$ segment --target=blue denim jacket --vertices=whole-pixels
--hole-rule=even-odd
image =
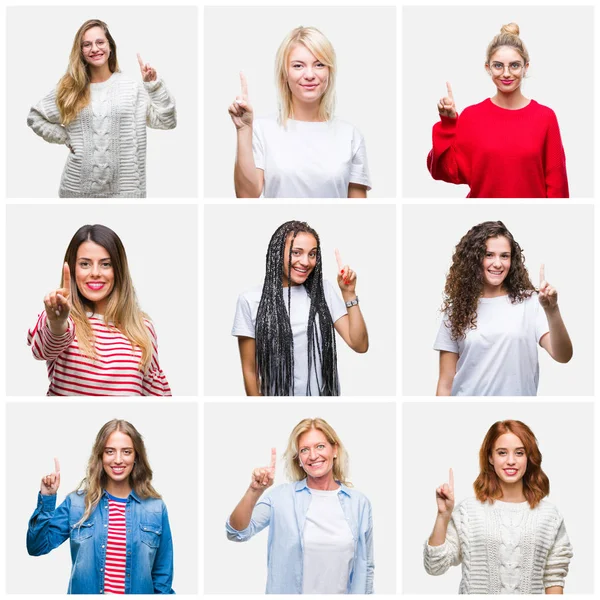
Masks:
[[[29,554],[35,556],[46,554],[70,538],[72,567],[68,590],[69,594],[102,594],[104,586],[104,572],[108,531],[108,497],[106,491],[88,519],[79,526],[75,526],[85,511],[83,493],[72,492],[57,509],[55,495],[38,495],[38,504],[29,522],[27,537],[27,549]],[[125,594],[175,593],[172,588],[173,568],[173,551],[171,534],[166,507],[161,499],[152,498],[141,499],[132,491],[127,499],[126,508],[126,524],[127,530],[126,553]]]
[[[226,525],[227,537],[233,541],[246,541],[269,525],[268,544],[268,572],[266,592],[277,594],[302,593],[304,556],[303,551],[303,534],[306,517],[312,498],[306,479],[295,483],[285,484],[274,488],[269,495],[260,499],[255,506],[249,526],[242,531],[235,530],[228,521]],[[374,571],[371,503],[363,494],[340,483],[338,496],[343,512],[350,527],[354,541],[354,555],[348,583],[347,594],[373,594],[373,577]]]

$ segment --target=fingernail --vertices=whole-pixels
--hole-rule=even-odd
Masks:
[[[341,271],[341,272],[343,275],[345,271],[344,270],[343,268]]]

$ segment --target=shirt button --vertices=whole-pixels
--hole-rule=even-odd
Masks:
[[[131,530],[129,529],[126,531],[129,533],[131,533]]]
[[[101,548],[104,548],[106,546],[102,545]]]
[[[101,572],[102,571],[105,569],[101,568]]]
[[[107,526],[107,524],[104,524],[105,529]]]

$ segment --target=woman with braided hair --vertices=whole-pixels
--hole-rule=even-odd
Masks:
[[[437,395],[498,396],[536,396],[539,378],[538,343],[556,362],[565,363],[571,359],[573,352],[572,344],[559,309],[557,290],[545,280],[544,264],[540,269],[540,283],[537,291],[530,279],[522,250],[510,232],[501,221],[489,221],[477,225],[470,229],[456,247],[446,282],[442,310],[445,315],[433,348],[440,352],[439,373]]]
[[[336,396],[340,394],[337,366],[335,330],[355,352],[365,353],[368,348],[368,334],[356,294],[356,273],[343,263],[336,249],[338,268],[337,280],[344,301],[336,294],[332,284],[323,280],[320,240],[317,232],[306,223],[298,221],[289,221],[280,226],[272,236],[267,250],[265,279],[263,285],[241,294],[238,300],[232,334],[238,338],[246,394],[250,396],[265,395],[273,396],[306,395]]]

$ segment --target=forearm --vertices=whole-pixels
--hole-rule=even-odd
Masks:
[[[262,490],[255,490],[249,487],[243,497],[230,515],[229,524],[238,531],[243,531],[249,526],[254,508],[259,499],[262,494]]]
[[[237,130],[237,150],[234,171],[234,181],[236,197],[241,198],[259,198],[262,191],[259,187],[259,182],[256,170],[252,148],[252,137],[253,133],[251,127],[244,127]]]
[[[259,384],[259,380],[255,370],[247,368],[249,369],[243,369],[243,376],[245,391],[247,396],[261,396]]]
[[[452,381],[445,378],[439,378],[436,390],[436,396],[451,396],[452,388]]]
[[[50,331],[54,336],[59,337],[63,336],[68,330],[68,320],[53,321],[47,320],[47,326]]]
[[[436,519],[432,533],[429,538],[428,543],[431,546],[440,546],[444,544],[446,540],[446,536],[449,523],[449,518],[443,516],[438,513]]]
[[[545,594],[563,594],[563,587],[559,586],[553,586],[545,588]]]
[[[551,355],[557,362],[566,363],[572,358],[573,352],[572,344],[567,330],[559,310],[558,305],[556,308],[546,310],[546,316],[548,321],[551,351]]]
[[[367,328],[359,305],[355,305],[348,308],[347,312],[348,314],[350,346],[354,351],[361,353],[367,352],[369,344]],[[355,292],[349,292],[343,291],[342,296],[345,303],[355,299],[357,297]]]

